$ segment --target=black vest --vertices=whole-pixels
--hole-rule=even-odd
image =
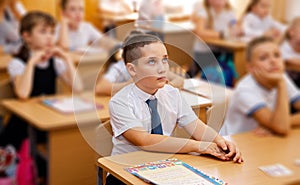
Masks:
[[[30,96],[31,97],[43,95],[48,95],[55,94],[56,92],[56,78],[57,76],[54,65],[54,59],[53,58],[49,59],[49,64],[47,68],[43,69],[36,67],[35,66],[33,79],[32,86],[32,90]],[[26,60],[25,65],[27,62]]]

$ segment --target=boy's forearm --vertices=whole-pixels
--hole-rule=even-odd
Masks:
[[[273,130],[274,131],[280,134],[287,134],[290,129],[290,122],[289,103],[288,97],[286,84],[283,78],[279,83],[278,85],[277,94],[277,98],[274,113],[273,111],[273,115],[270,121],[271,126]]]
[[[199,150],[200,142],[195,140],[189,139],[179,138],[166,136],[158,135],[154,135],[152,133],[146,145],[142,146],[139,147],[144,150],[157,152],[176,153],[183,153],[198,152],[199,154]]]

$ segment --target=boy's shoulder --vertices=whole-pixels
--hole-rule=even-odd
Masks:
[[[238,83],[235,89],[235,91],[242,90],[251,90],[256,91],[259,87],[256,80],[253,78],[251,74],[248,74],[244,76]]]

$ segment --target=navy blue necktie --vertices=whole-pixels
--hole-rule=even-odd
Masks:
[[[151,134],[158,134],[163,135],[163,133],[160,117],[157,110],[157,99],[153,99],[153,100],[148,99],[146,102],[148,105],[150,109],[151,117]]]

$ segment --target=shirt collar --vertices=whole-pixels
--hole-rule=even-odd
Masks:
[[[134,95],[135,93],[138,97],[139,98],[143,101],[145,102],[149,99],[153,100],[153,99],[157,98],[155,99],[159,99],[161,92],[162,94],[162,90],[163,88],[158,89],[158,91],[153,95],[147,93],[143,91],[134,84],[133,89]]]

